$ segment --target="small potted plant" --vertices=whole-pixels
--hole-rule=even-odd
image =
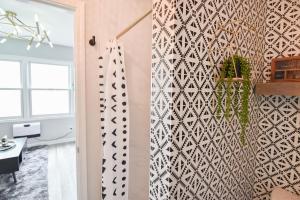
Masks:
[[[225,75],[224,79],[225,78],[229,78],[233,77],[238,78],[242,78],[242,72],[243,58],[241,56],[235,55],[233,56],[228,58],[224,60],[223,65],[223,67]]]
[[[242,56],[234,55],[234,56],[227,58],[224,60],[221,72],[221,77],[218,81],[217,86],[217,98],[218,102],[217,111],[217,116],[220,117],[222,112],[223,90],[225,86],[225,95],[226,99],[225,101],[226,105],[225,112],[225,117],[228,121],[231,116],[232,100],[234,100],[233,104],[234,110],[238,117],[241,127],[241,132],[240,136],[242,145],[245,145],[246,141],[245,133],[249,122],[249,102],[251,85],[250,76],[250,65],[248,60]],[[243,85],[240,87],[235,87],[236,92],[233,89],[233,85],[234,79],[238,80],[237,83],[241,83]],[[241,91],[236,91],[240,88],[241,88]],[[239,102],[239,96],[242,97]],[[240,105],[238,105],[240,101]]]

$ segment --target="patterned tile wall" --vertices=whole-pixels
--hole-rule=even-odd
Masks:
[[[154,0],[153,29],[153,49],[151,119],[151,152],[150,175],[150,200],[157,200],[241,200],[249,200],[253,198],[254,191],[256,154],[258,149],[257,139],[259,130],[257,124],[258,109],[255,95],[251,95],[251,123],[247,137],[247,146],[241,147],[239,139],[240,128],[236,115],[228,123],[223,116],[220,120],[216,116],[216,81],[214,77],[219,74],[219,64],[227,53],[221,54],[217,49],[233,42],[232,36],[221,32],[216,32],[216,27],[220,22],[226,24],[226,28],[231,29],[235,27],[228,19],[244,19],[247,23],[252,24],[258,30],[258,34],[251,32],[242,32],[235,43],[241,47],[239,53],[250,58],[253,69],[253,84],[262,78],[263,65],[264,40],[266,9],[266,1],[248,0]],[[208,54],[208,45],[212,42],[213,55],[211,59]]]
[[[257,178],[255,186],[256,195],[255,200],[269,200],[272,189],[276,186],[285,188],[295,193],[300,194],[300,112],[300,99],[297,97],[273,96],[262,96],[257,98],[260,110],[259,115],[259,122],[260,134],[258,139],[259,149],[257,156],[257,166],[256,170]],[[280,56],[300,55],[300,0],[268,0],[268,9],[266,23],[267,23],[266,36],[265,66],[263,75],[265,80],[270,80],[271,59]]]
[[[170,178],[171,174],[170,168],[171,164],[170,161],[172,152],[170,152],[172,133],[171,128],[172,109],[171,111],[172,101],[172,86],[173,80],[171,75],[173,68],[173,60],[175,56],[172,52],[174,44],[174,36],[175,34],[173,26],[175,21],[173,18],[175,10],[174,5],[172,1],[154,1],[153,10],[154,8],[153,17],[154,22],[153,27],[152,68],[151,89],[151,125],[150,132],[151,130],[150,145],[150,192],[149,197],[153,200],[166,200],[170,198],[169,188],[171,184]]]

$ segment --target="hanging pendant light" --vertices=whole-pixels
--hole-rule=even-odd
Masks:
[[[39,21],[39,16],[36,14],[34,14],[34,24],[33,26],[25,24],[22,20],[18,18],[16,13],[11,11],[6,11],[1,8],[0,9],[0,24],[7,26],[9,26],[13,28],[11,32],[0,31],[4,36],[0,41],[0,45],[6,42],[9,38],[27,40],[28,44],[26,48],[28,51],[31,49],[33,42],[37,42],[35,46],[36,48],[40,47],[41,43],[45,42],[48,43],[51,48],[53,48],[53,45],[49,37],[48,30],[47,32],[45,28]]]

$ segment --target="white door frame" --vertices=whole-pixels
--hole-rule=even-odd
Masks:
[[[75,14],[74,33],[75,38],[74,43],[74,59],[75,81],[75,107],[76,129],[75,127],[76,135],[76,149],[77,154],[76,158],[77,166],[76,165],[77,173],[77,194],[78,200],[87,200],[87,161],[86,138],[86,110],[85,75],[85,13],[84,2],[81,0],[33,0],[36,1],[41,2],[73,10]]]

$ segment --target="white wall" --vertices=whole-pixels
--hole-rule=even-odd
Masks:
[[[75,140],[74,127],[74,117],[67,117],[67,118],[45,119],[41,120],[23,121],[10,122],[6,123],[0,122],[0,137],[2,137],[6,135],[11,138],[13,137],[13,124],[21,123],[36,122],[41,122],[41,137],[40,137],[36,139],[33,138],[28,140],[28,145],[31,146],[49,144],[56,144],[54,143],[73,141]],[[58,139],[60,140],[53,141],[53,139],[61,137],[67,134],[68,133],[69,133],[66,137],[62,138]]]
[[[100,123],[98,73],[98,59],[108,40],[113,38],[117,33],[130,24],[134,20],[142,15],[152,7],[152,0],[84,0],[86,4],[86,42],[95,34],[97,45],[93,47],[86,43],[86,88],[87,132],[87,147],[88,181],[88,200],[99,200],[101,195],[100,191],[101,185],[101,150]],[[144,200],[148,199],[149,187],[149,149],[150,99],[151,39],[151,18],[150,16],[138,25],[121,40],[124,44],[128,86],[129,86],[130,110],[130,121],[131,125],[130,134],[130,157],[129,200]]]
[[[19,123],[27,123],[33,121],[41,121],[41,137],[37,139],[31,139],[27,141],[29,146],[35,145],[46,144],[52,144],[62,142],[71,141],[75,141],[75,132],[73,131],[75,126],[75,121],[74,117],[61,117],[59,118],[53,118],[38,120],[17,121],[9,122],[5,123],[0,121],[0,137],[6,135],[12,138],[12,125]],[[40,59],[44,59],[52,61],[73,62],[73,48],[64,46],[55,45],[55,48],[50,48],[47,44],[43,44],[38,48],[33,48],[29,51],[26,50],[27,42],[20,40],[9,39],[6,43],[0,45],[0,52],[1,58],[5,58],[8,54],[7,58],[11,58],[15,56],[27,57]],[[67,132],[71,132],[67,136],[58,140],[54,141],[44,141],[46,140],[50,140],[64,136]]]
[[[99,48],[100,44],[99,40],[100,36],[100,32],[104,30],[100,26],[100,2],[107,1],[111,0],[80,0],[85,2],[85,11],[86,15],[85,24],[85,31],[86,41],[85,45],[86,53],[86,117],[86,125],[87,167],[87,178],[88,200],[97,200],[101,199],[100,192],[101,184],[101,167],[100,163],[101,159],[100,154],[101,156],[101,139],[99,131],[100,131],[100,115],[99,98],[98,71],[99,59],[98,61],[99,53]],[[95,34],[97,44],[92,48],[88,43],[89,39]]]
[[[71,47],[57,45],[56,44],[54,48],[50,48],[49,45],[45,44],[40,44],[42,45],[38,48],[33,47],[28,52],[26,48],[28,44],[28,42],[22,40],[10,39],[5,43],[0,45],[0,55],[8,54],[9,55],[16,55],[26,57],[33,57],[43,59],[55,60],[64,61],[68,61],[73,62],[73,48]]]

